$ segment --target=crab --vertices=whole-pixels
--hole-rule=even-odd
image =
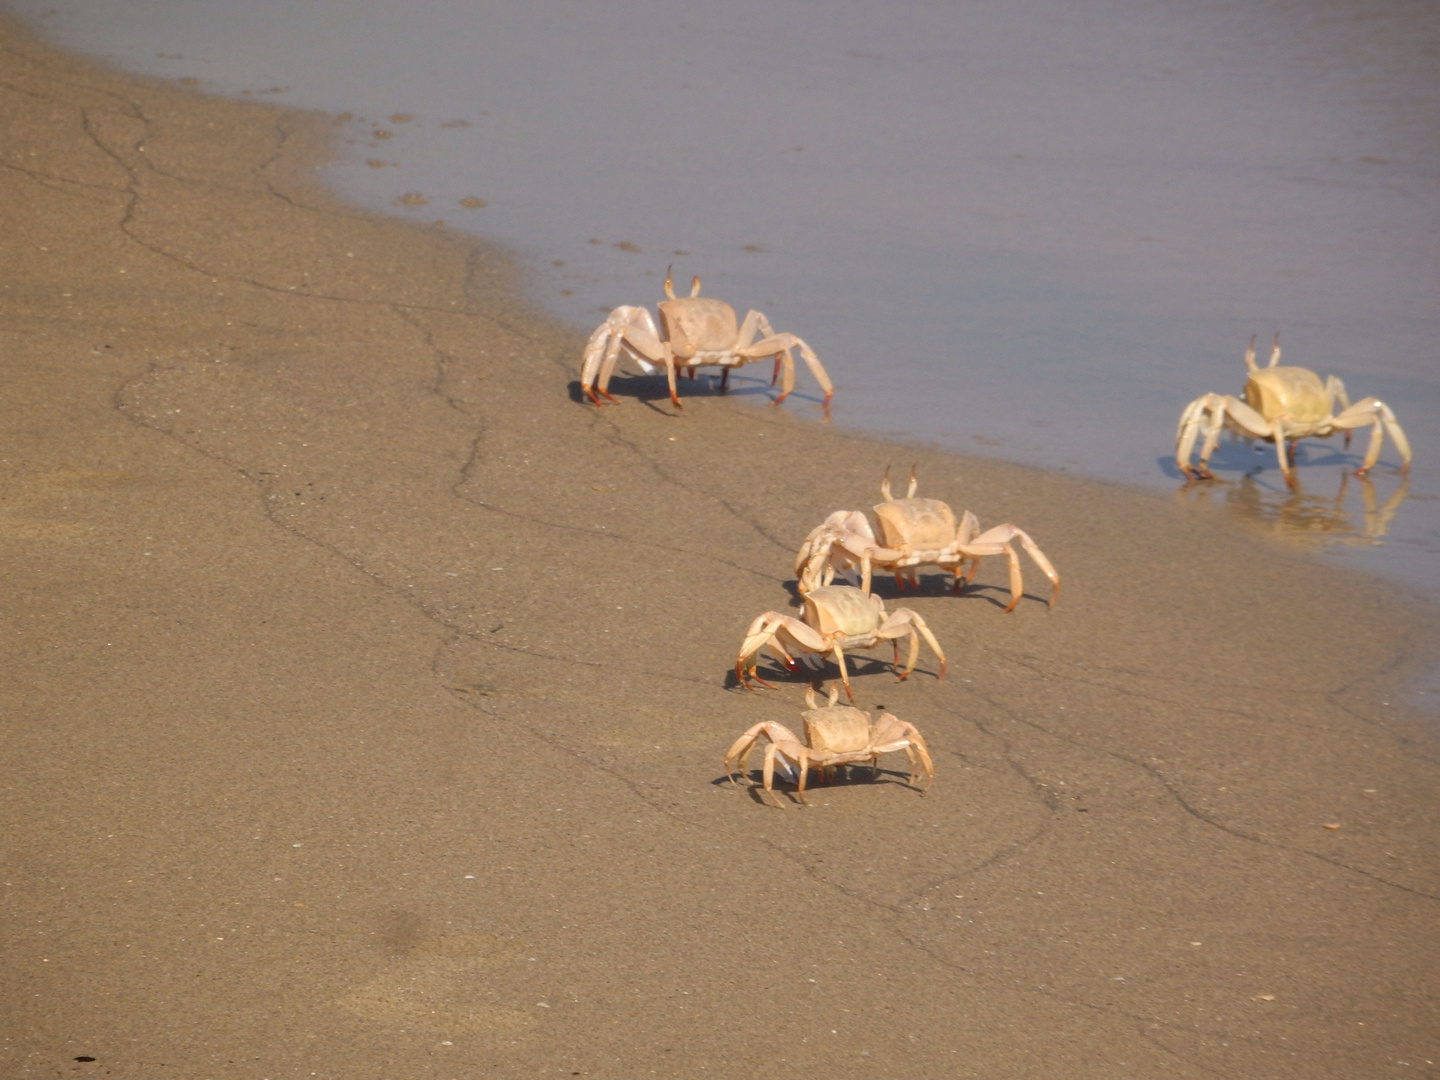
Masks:
[[[972,578],[981,557],[1006,554],[1009,565],[1010,602],[1004,611],[1013,611],[1024,591],[1019,559],[1011,542],[1017,541],[1052,583],[1051,607],[1059,596],[1060,579],[1052,564],[1028,534],[1012,524],[1000,524],[982,532],[975,514],[966,510],[958,525],[951,507],[939,500],[914,498],[918,483],[912,466],[906,498],[892,499],[888,468],[881,484],[882,503],[873,507],[878,529],[874,529],[861,511],[836,511],[811,532],[797,553],[795,568],[802,591],[831,583],[837,571],[868,593],[873,567],[894,572],[897,587],[903,590],[906,577],[918,590],[918,566],[935,565],[954,572],[956,593]],[[966,559],[970,560],[969,572],[961,576]]]
[[[790,333],[775,333],[764,313],[751,309],[738,325],[733,307],[721,300],[699,297],[700,279],[694,276],[689,297],[676,297],[668,268],[663,287],[666,299],[658,304],[661,333],[646,307],[623,305],[615,308],[591,336],[584,351],[580,382],[582,391],[599,407],[602,398],[615,403],[607,388],[621,351],[632,357],[650,374],[660,365],[665,368],[671,401],[677,409],[681,407],[676,388],[676,370],[684,368],[691,377],[698,366],[722,367],[721,392],[726,390],[731,369],[771,357],[775,366],[771,386],[784,373],[778,404],[794,390],[793,350],[797,350],[824,392],[824,405],[828,407],[834,387],[814,351],[799,337]]]
[[[1376,463],[1387,431],[1402,459],[1401,473],[1407,472],[1411,459],[1410,445],[1390,406],[1371,396],[1351,406],[1343,383],[1335,375],[1328,376],[1323,384],[1312,370],[1293,366],[1279,366],[1281,351],[1277,332],[1266,368],[1256,365],[1254,336],[1243,354],[1248,371],[1243,402],[1233,396],[1208,393],[1192,401],[1181,414],[1176,436],[1176,465],[1189,480],[1215,478],[1207,466],[1223,428],[1246,438],[1257,438],[1275,443],[1281,473],[1292,492],[1299,487],[1292,468],[1295,442],[1304,437],[1326,437],[1343,430],[1347,449],[1352,429],[1371,426],[1371,434],[1363,462],[1354,474],[1363,477]],[[1191,450],[1203,430],[1204,435],[1197,466],[1190,465]],[[1339,413],[1334,412],[1337,403],[1342,407]]]
[[[762,772],[763,793],[776,808],[783,806],[773,793],[773,778],[777,761],[785,773],[796,780],[796,796],[803,805],[807,774],[812,767],[820,771],[822,782],[827,782],[838,767],[867,764],[873,775],[878,773],[878,759],[885,754],[904,749],[910,764],[909,784],[914,787],[922,771],[927,781],[919,788],[923,795],[933,781],[935,770],[924,739],[915,726],[887,712],[872,720],[871,714],[850,706],[837,705],[838,691],[832,683],[827,704],[818,708],[813,687],[806,690],[807,711],[802,714],[805,736],[802,740],[779,722],[762,722],[746,730],[725,754],[723,765],[732,784],[736,783],[732,764],[744,776],[748,754],[761,737],[767,741]]]
[[[818,667],[826,653],[833,656],[840,670],[840,679],[848,697],[853,701],[844,656],[845,652],[876,647],[881,641],[892,641],[898,669],[898,638],[909,637],[907,663],[899,679],[908,677],[918,658],[919,636],[923,636],[940,662],[939,679],[944,679],[945,654],[921,616],[909,608],[899,608],[887,614],[880,598],[854,587],[830,585],[801,592],[805,607],[801,618],[771,611],[761,614],[749,626],[734,669],[739,683],[749,689],[751,679],[763,686],[771,686],[756,674],[756,657],[767,645],[788,670],[797,670],[796,655],[810,667]]]

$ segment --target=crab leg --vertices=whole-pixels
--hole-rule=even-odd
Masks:
[[[864,548],[860,553],[861,569],[861,581],[859,586],[862,592],[870,593],[873,564],[877,562],[883,566],[897,564],[908,556],[909,552],[901,549],[891,549],[873,546]],[[895,571],[897,588],[903,591],[903,585],[898,567]]]
[[[770,335],[757,342],[737,347],[734,353],[748,361],[773,356],[777,366],[783,369],[782,393],[774,400],[777,404],[785,399],[794,388],[794,364],[791,350],[798,349],[803,360],[825,394],[824,405],[828,406],[833,394],[833,385],[815,353],[802,339],[791,333],[784,332]],[[746,324],[751,320],[747,314]],[[759,313],[752,313],[762,319]]]
[[[824,391],[823,408],[828,408],[833,394],[833,385],[815,353],[810,348],[803,340],[796,338],[796,343],[800,351],[801,357],[817,382]]]
[[[766,729],[766,723],[762,722],[749,728],[734,742],[724,756],[722,764],[731,783],[736,783],[732,769],[732,763],[743,775],[749,753],[760,735]]]
[[[1023,594],[1023,582],[1018,558],[1010,541],[1018,539],[1026,552],[1052,583],[1052,594],[1048,604],[1053,607],[1060,589],[1060,578],[1049,561],[1027,533],[1008,523],[993,527],[968,542],[962,539],[956,546],[962,555],[971,557],[1004,554],[1008,557],[1011,601],[1004,611],[1012,611]],[[961,530],[963,537],[966,525],[974,520],[969,511]]]
[[[1333,411],[1336,404],[1340,406],[1342,413],[1351,407],[1344,384],[1337,376],[1328,375],[1325,382],[1325,389],[1330,405],[1330,411]],[[1350,446],[1352,433],[1351,429],[1346,428],[1344,434],[1344,447],[1347,452]]]
[[[669,394],[673,405],[678,409],[683,408],[678,397],[676,382],[676,366],[674,356],[667,343],[665,350],[665,365]]]
[[[787,774],[791,772],[791,761],[799,760],[807,751],[805,745],[787,727],[775,722],[762,722],[751,727],[740,736],[727,752],[722,763],[728,779],[735,784],[735,770],[743,776],[746,770],[746,760],[755,743],[763,736],[767,742],[762,774],[763,790],[773,798],[772,790],[775,765],[778,758],[781,767]]]
[[[939,660],[940,667],[938,679],[943,680],[946,664],[944,653],[922,617],[910,608],[898,608],[888,614],[876,633],[877,638],[893,640],[906,635],[910,638],[906,667],[899,677],[902,681],[912,672],[918,657],[919,644],[916,632],[923,636]]]
[[[840,681],[844,688],[848,699],[853,703],[854,697],[848,679],[848,675],[842,647],[838,644],[833,647],[833,655],[840,672]]]
[[[1278,462],[1287,485],[1292,492],[1299,490],[1299,484],[1293,474],[1292,466],[1294,447],[1294,443],[1298,441],[1298,437],[1293,440],[1287,453],[1286,440],[1287,435],[1285,417],[1277,417],[1272,422],[1274,440],[1277,452]]]
[[[777,746],[772,742],[767,746],[762,771],[762,777],[763,791],[778,809],[782,806],[773,794],[773,782],[775,759],[778,752]]]
[[[1203,457],[1198,468],[1192,470],[1190,458],[1207,411],[1222,417],[1224,405],[1219,395],[1207,394],[1193,401],[1182,410],[1176,437],[1176,465],[1188,479],[1212,479]]]
[[[742,321],[736,339],[735,349],[737,354],[743,355],[742,351],[747,349],[758,338],[767,339],[776,336],[774,331],[766,316],[761,312],[751,308]],[[780,352],[775,352],[771,384],[772,388],[780,376],[782,362]],[[762,359],[767,354],[763,351],[747,359]]]
[[[1402,460],[1402,471],[1407,471],[1412,457],[1409,443],[1392,410],[1380,400],[1371,397],[1354,404],[1336,416],[1331,421],[1334,427],[1348,430],[1368,425],[1373,426],[1362,467],[1356,471],[1356,475],[1363,476],[1377,463],[1382,446],[1384,431],[1389,433]]]
[[[800,652],[820,654],[839,648],[826,637],[795,617],[771,611],[758,616],[749,627],[737,658],[735,671],[738,681],[748,689],[751,678],[765,686],[770,686],[755,674],[755,657],[763,647],[769,645],[772,649],[777,647],[776,635],[786,634]]]
[[[597,406],[602,404],[594,391],[614,402],[607,389],[619,353],[622,349],[637,360],[648,372],[653,370],[652,364],[662,363],[667,349],[662,344],[650,313],[645,307],[623,305],[614,309],[603,323],[591,335],[583,354],[580,383],[582,390]]]
[[[872,752],[877,756],[904,748],[911,765],[910,783],[914,783],[920,773],[916,768],[917,760],[929,780],[933,781],[935,770],[925,740],[912,723],[900,720],[892,714],[884,713],[875,721],[871,734]]]

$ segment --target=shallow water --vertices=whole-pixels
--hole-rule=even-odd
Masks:
[[[616,303],[654,303],[667,265],[739,308],[755,307],[814,346],[837,385],[833,422],[1175,493],[1433,593],[1440,581],[1440,272],[1440,8],[1423,0],[1236,5],[1209,0],[973,3],[627,2],[623,4],[244,0],[5,0],[53,42],[151,75],[194,79],[209,90],[349,113],[346,154],[327,171],[330,182],[359,203],[484,234],[513,246],[527,262],[534,299],[587,331]],[[1246,340],[1282,331],[1286,361],[1342,376],[1353,398],[1375,395],[1393,404],[1418,457],[1407,484],[1388,443],[1371,485],[1343,477],[1360,460],[1334,440],[1301,444],[1299,496],[1284,489],[1270,446],[1223,445],[1212,463],[1222,482],[1183,488],[1172,459],[1178,411],[1202,391],[1240,392]],[[758,365],[731,387],[761,400],[770,374]],[[799,409],[817,409],[814,381],[798,372]]]

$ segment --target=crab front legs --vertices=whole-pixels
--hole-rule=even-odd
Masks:
[[[762,770],[762,790],[774,807],[781,808],[781,804],[772,792],[776,758],[788,773],[791,768],[787,759],[795,761],[798,772],[797,795],[803,804],[806,780],[810,765],[810,748],[785,726],[775,722],[762,722],[753,726],[741,735],[726,753],[723,763],[727,777],[732,784],[736,784],[731,765],[743,775],[746,770],[746,760],[754,745],[763,734],[768,740]]]
[[[757,616],[747,631],[737,659],[735,674],[741,685],[750,688],[750,678],[763,686],[774,688],[756,674],[756,658],[767,645],[781,660],[787,669],[794,670],[797,665],[791,654],[795,652],[821,655],[831,653],[839,666],[842,685],[850,692],[843,651],[844,634],[824,635],[796,617],[772,611]]]
[[[649,310],[642,306],[623,305],[614,309],[607,318],[592,334],[584,351],[580,381],[582,390],[596,406],[604,405],[595,391],[612,403],[618,403],[607,391],[621,349],[637,360],[648,373],[657,365],[666,366],[670,379],[671,396],[675,397],[673,354],[668,344],[662,340]]]
[[[1279,465],[1288,486],[1293,490],[1299,487],[1291,470],[1286,447],[1287,432],[1284,417],[1279,417],[1272,423],[1246,403],[1232,396],[1210,393],[1192,401],[1182,413],[1177,433],[1176,465],[1188,479],[1213,479],[1214,475],[1208,468],[1208,461],[1218,444],[1221,432],[1227,425],[1249,438],[1271,439],[1275,443]],[[1189,458],[1196,441],[1203,429],[1204,437],[1197,466],[1191,467]]]

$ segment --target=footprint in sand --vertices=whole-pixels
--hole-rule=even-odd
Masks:
[[[439,936],[422,941],[371,980],[338,1000],[340,1006],[373,1023],[439,1032],[474,1035],[505,1034],[513,1036],[539,1022],[534,1010],[525,1010],[504,1002],[502,993],[493,986],[500,968],[527,960],[522,949],[487,935],[461,935]]]

